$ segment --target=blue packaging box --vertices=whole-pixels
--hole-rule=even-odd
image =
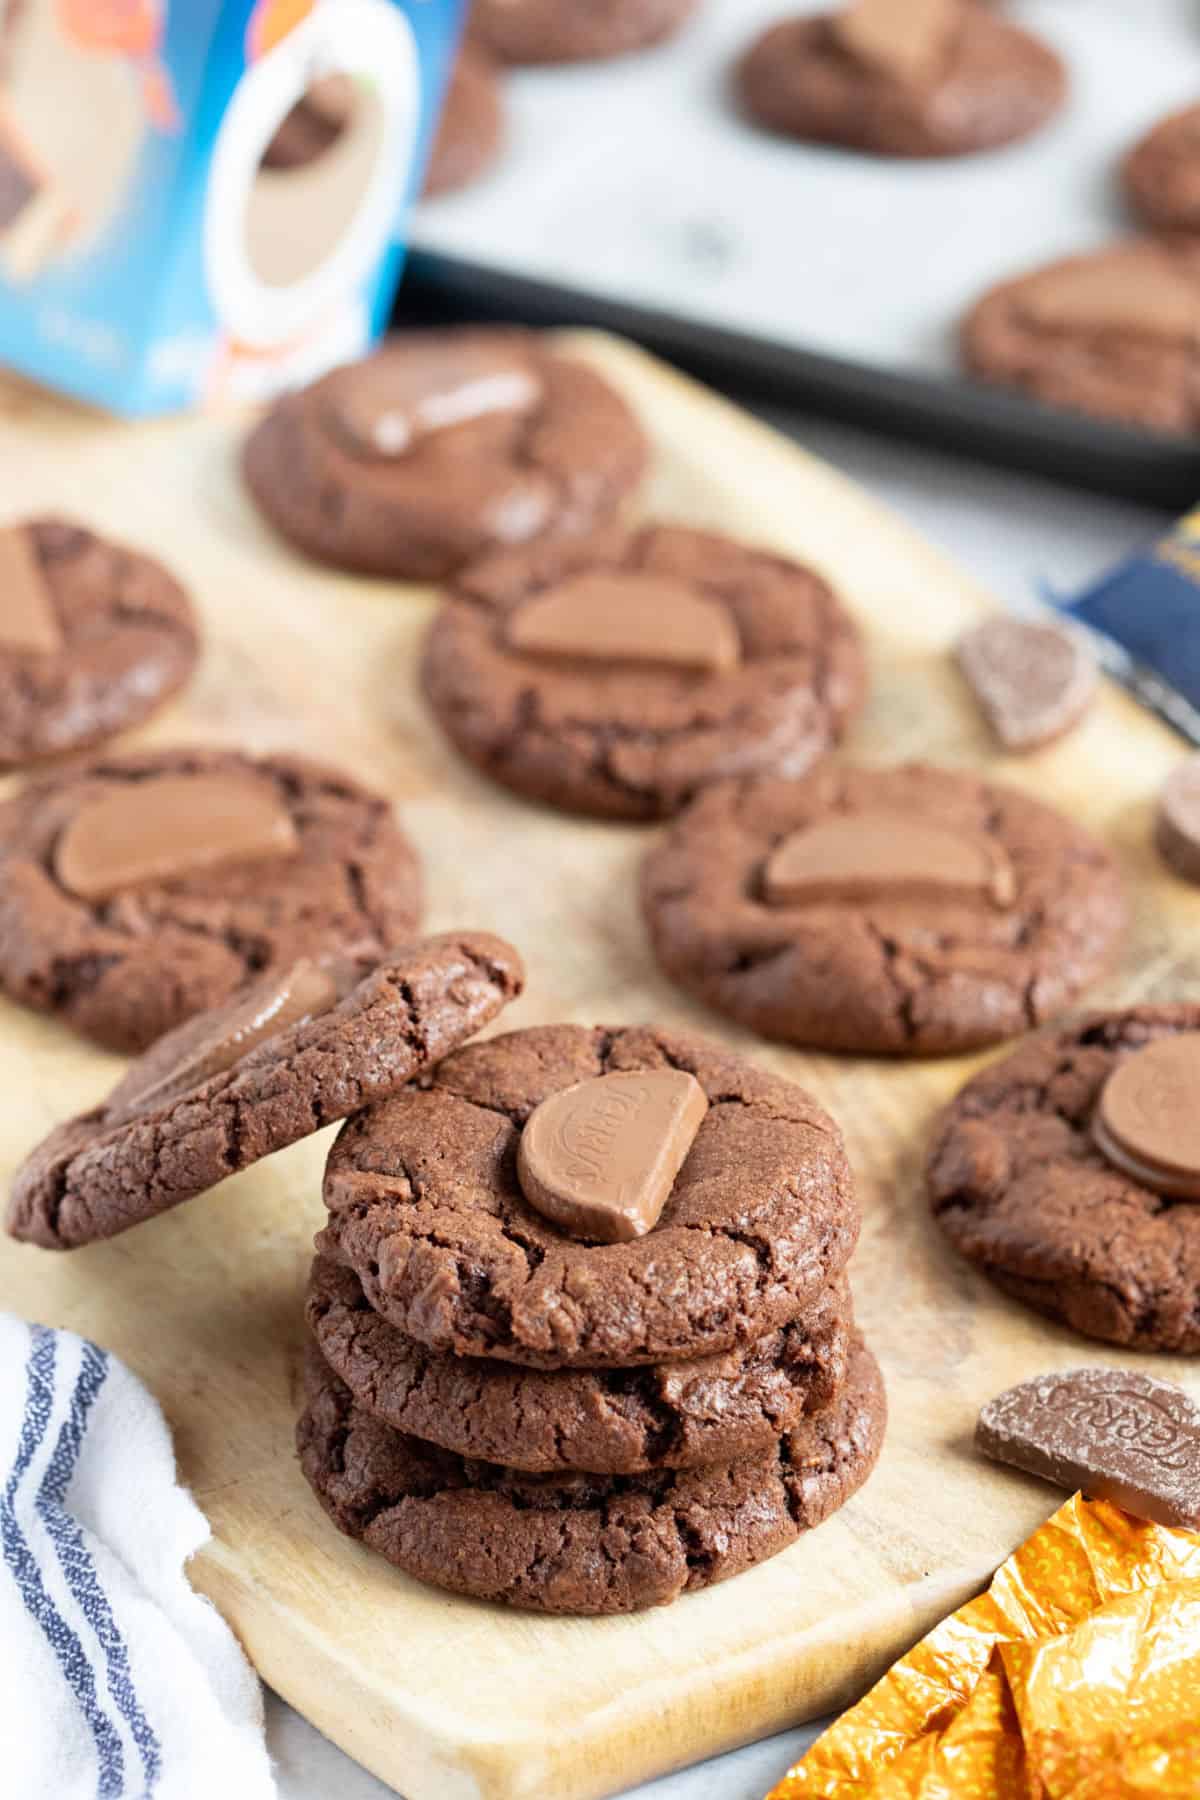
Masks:
[[[258,398],[360,353],[385,324],[403,253],[403,216],[419,184],[461,23],[460,0],[0,0],[0,363],[72,395],[126,415],[156,414],[237,397]]]

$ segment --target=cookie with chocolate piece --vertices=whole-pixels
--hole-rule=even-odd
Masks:
[[[1200,426],[1200,243],[1146,238],[1058,261],[993,287],[974,306],[962,326],[962,350],[968,369],[986,380],[1021,389],[1049,405],[1165,432],[1192,433]]]
[[[15,1001],[53,1015],[109,1048],[137,1053],[189,1017],[223,1002],[251,977],[287,968],[302,957],[336,953],[370,967],[390,945],[408,938],[420,911],[418,859],[385,800],[336,770],[292,756],[253,757],[232,751],[178,748],[110,758],[35,781],[0,806],[0,987]]]
[[[624,400],[600,375],[529,331],[472,327],[397,334],[365,360],[342,367],[275,402],[245,443],[243,468],[251,493],[270,522],[301,551],[322,562],[364,573],[421,580],[442,578],[495,546],[525,545],[538,538],[578,537],[615,516],[640,483],[649,459],[646,439]]]
[[[735,74],[745,112],[766,129],[811,141],[835,143],[885,156],[922,158],[955,156],[994,148],[1031,135],[1057,112],[1066,94],[1066,70],[1057,55],[1035,36],[965,0],[855,0],[838,11],[786,19],[770,27],[743,55]]]
[[[1200,1071],[1200,1006],[1181,1003],[1100,1014],[1033,1040],[972,1079],[950,1105],[937,1131],[928,1162],[928,1184],[934,1215],[953,1246],[1004,1291],[1089,1337],[1132,1348],[1193,1354],[1200,1349]]]
[[[421,680],[432,709],[455,746],[489,777],[520,794],[570,811],[614,818],[651,819],[675,812],[701,787],[724,776],[762,770],[800,774],[842,737],[863,702],[867,677],[859,632],[837,596],[820,575],[795,561],[714,533],[661,524],[492,555],[471,565],[451,585],[426,642]]]
[[[366,976],[348,962],[305,958],[261,978],[164,1037],[131,1068],[102,1106],[57,1128],[18,1170],[10,1196],[7,1225],[10,1235],[48,1248],[67,1249],[115,1235],[212,1187],[224,1179],[364,1105],[391,1094],[492,1019],[521,989],[524,974],[518,954],[502,941],[483,933],[457,933],[418,940],[392,951]]]
[[[886,1424],[886,1399],[878,1364],[861,1343],[852,1350],[847,1385],[827,1409],[801,1421],[768,1449],[731,1462],[681,1471],[663,1470],[631,1475],[530,1475],[454,1455],[389,1427],[356,1406],[349,1391],[311,1348],[306,1371],[307,1404],[296,1431],[302,1470],[334,1524],[415,1578],[462,1594],[548,1614],[603,1615],[636,1611],[734,1576],[778,1553],[833,1514],[862,1486],[878,1459]]]
[[[807,1092],[700,1037],[651,1027],[612,1030],[560,1024],[510,1033],[455,1052],[424,1083],[349,1119],[330,1152],[323,1192],[331,1220],[318,1239],[319,1253],[355,1273],[372,1308],[407,1337],[441,1354],[498,1359],[543,1369],[625,1367],[694,1358],[735,1349],[804,1316],[845,1267],[857,1238],[859,1214],[840,1132]],[[638,1236],[611,1242],[595,1234],[592,1214],[604,1191],[617,1211],[627,1166],[619,1134],[568,1131],[555,1181],[577,1179],[587,1212],[553,1221],[529,1203],[519,1172],[520,1143],[540,1107],[582,1083],[668,1073],[686,1073],[702,1088],[707,1104],[656,1223]],[[661,1166],[660,1146],[650,1142],[643,1161]]]
[[[17,765],[90,746],[143,722],[185,684],[195,667],[200,647],[197,622],[185,591],[161,563],[143,553],[112,543],[83,527],[58,518],[40,517],[0,528],[0,765]]]
[[[1121,878],[1108,852],[1076,824],[1025,795],[970,775],[921,765],[882,769],[825,766],[798,782],[759,778],[713,785],[682,814],[642,866],[642,906],[656,954],[666,973],[705,1002],[765,1037],[829,1050],[914,1056],[960,1052],[1018,1034],[1056,1013],[1103,970],[1126,923]]]

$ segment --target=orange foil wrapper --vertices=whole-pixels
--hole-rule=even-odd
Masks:
[[[1200,1533],[1150,1524],[1075,1494],[997,1572],[988,1591],[942,1622],[829,1730],[773,1790],[767,1800],[1196,1800],[1200,1793]]]

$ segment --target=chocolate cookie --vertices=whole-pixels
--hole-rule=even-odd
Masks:
[[[427,639],[422,678],[432,709],[458,749],[489,776],[517,792],[573,812],[645,820],[674,812],[702,786],[722,776],[760,770],[798,775],[842,736],[865,697],[865,665],[858,631],[827,583],[811,569],[715,534],[662,525],[492,555],[461,573]]]
[[[1148,227],[1161,231],[1200,232],[1200,103],[1170,114],[1138,141],[1128,153],[1121,166],[1121,177],[1130,205]]]
[[[500,152],[504,131],[502,86],[489,56],[467,43],[459,51],[451,73],[424,180],[423,197],[430,198],[470,185],[490,167]]]
[[[0,764],[18,764],[91,745],[144,721],[185,683],[200,653],[196,620],[184,590],[160,563],[138,552],[110,543],[88,530],[59,519],[39,518],[0,529]]]
[[[17,1172],[10,1198],[7,1227],[12,1236],[62,1250],[112,1236],[175,1205],[364,1105],[390,1095],[493,1018],[522,989],[523,969],[515,950],[487,934],[459,933],[421,939],[393,951],[367,976],[346,961],[306,959],[252,983],[216,1008],[179,1026],[137,1061],[102,1106],[55,1129]]]
[[[1022,388],[1050,405],[1164,431],[1193,432],[1200,426],[1200,243],[1144,239],[1059,261],[989,290],[968,315],[962,330],[963,354],[971,371],[987,380]]]
[[[438,1355],[407,1338],[370,1309],[354,1272],[319,1257],[314,1264],[307,1299],[308,1323],[325,1361],[348,1387],[357,1406],[393,1427],[462,1455],[533,1472],[589,1471],[616,1474],[728,1461],[772,1446],[780,1434],[831,1403],[845,1378],[853,1315],[845,1282],[832,1283],[807,1315],[740,1349],[696,1361],[658,1364],[631,1370],[530,1370],[488,1359]]]
[[[1152,1045],[1200,1031],[1200,1005],[1144,1006],[1096,1016],[1033,1040],[967,1083],[938,1126],[927,1177],[934,1215],[955,1247],[1003,1290],[1087,1336],[1137,1349],[1200,1352],[1200,1205],[1168,1192],[1145,1143],[1133,1147],[1148,1180],[1131,1173],[1121,1145],[1130,1129],[1129,1096],[1107,1086],[1120,1069],[1126,1082],[1139,1083],[1148,1071],[1134,1059]],[[1133,1115],[1134,1125],[1170,1121],[1172,1146],[1194,1156],[1196,1067],[1186,1085],[1150,1068],[1155,1090]],[[1118,1135],[1103,1149],[1106,1096],[1118,1103],[1112,1117]],[[1184,1058],[1200,1059],[1195,1038],[1181,1044]]]
[[[300,957],[334,952],[370,964],[410,933],[418,916],[420,881],[416,856],[386,801],[335,770],[290,756],[251,757],[226,750],[178,749],[111,758],[35,781],[0,807],[0,986],[14,1001],[58,1016],[78,1031],[115,1050],[138,1053],[186,1018],[223,1002],[252,975],[284,969]]]
[[[635,1611],[736,1575],[779,1552],[834,1513],[863,1484],[878,1458],[886,1423],[886,1400],[878,1364],[861,1343],[852,1352],[848,1382],[831,1407],[804,1420],[765,1451],[720,1466],[619,1476],[534,1476],[459,1457],[392,1429],[362,1410],[313,1349],[306,1369],[307,1405],[296,1430],[301,1466],[323,1508],[340,1528],[419,1580],[475,1597],[542,1612],[589,1615]]]
[[[549,64],[611,57],[649,47],[677,33],[694,11],[698,0],[474,0],[470,20],[471,35],[504,61],[521,64]]]
[[[984,8],[964,5],[961,0],[922,0],[900,7],[891,0],[861,0],[835,13],[797,17],[774,25],[752,44],[735,70],[742,105],[753,119],[770,130],[803,139],[840,144],[886,156],[944,157],[986,150],[1023,138],[1040,128],[1060,108],[1066,93],[1066,73],[1058,56],[1041,41]]]
[[[444,577],[495,546],[523,545],[539,537],[575,537],[612,518],[642,479],[648,460],[647,442],[624,400],[584,363],[556,353],[534,334],[512,329],[465,328],[401,334],[363,362],[345,366],[276,401],[244,446],[244,472],[251,492],[269,521],[301,550],[320,561],[365,573],[421,580]]]
[[[804,1315],[846,1265],[858,1233],[858,1211],[841,1137],[834,1122],[803,1090],[698,1037],[652,1028],[606,1030],[564,1024],[513,1032],[448,1057],[424,1085],[350,1119],[331,1149],[324,1188],[332,1220],[317,1241],[320,1252],[357,1272],[369,1304],[408,1336],[443,1354],[492,1357],[542,1368],[602,1368],[695,1358],[749,1343]],[[524,1198],[516,1166],[521,1131],[534,1110],[552,1095],[604,1073],[669,1069],[689,1071],[706,1091],[709,1107],[656,1228],[633,1242],[585,1243],[556,1229]]]
[[[712,787],[683,814],[643,864],[642,904],[656,954],[666,973],[700,998],[765,1037],[837,1051],[921,1055],[961,1052],[1020,1033],[1054,1014],[1101,972],[1125,923],[1126,910],[1117,869],[1107,851],[1071,821],[1020,793],[968,775],[914,765],[890,770],[823,767],[802,781],[751,780]]]

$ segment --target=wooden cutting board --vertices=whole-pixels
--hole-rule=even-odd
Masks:
[[[192,1565],[193,1578],[230,1620],[265,1679],[332,1738],[411,1800],[584,1800],[804,1719],[852,1698],[912,1639],[972,1592],[1057,1501],[1048,1488],[977,1461],[969,1439],[979,1403],[1010,1382],[1050,1367],[1118,1360],[1001,1299],[943,1246],[927,1217],[919,1170],[932,1115],[976,1063],[893,1064],[807,1055],[762,1045],[689,1003],[656,972],[635,905],[635,868],[654,832],[566,819],[511,800],[463,767],[436,734],[415,688],[416,652],[434,603],[428,591],[322,573],[289,553],[260,524],[239,487],[232,420],[119,426],[15,388],[0,393],[4,512],[61,507],[161,552],[193,587],[211,635],[190,696],[140,738],[289,748],[336,760],[393,794],[428,863],[430,928],[479,925],[513,938],[529,961],[529,993],[502,1022],[666,1020],[705,1029],[811,1087],[843,1123],[861,1184],[867,1222],[853,1271],[860,1317],[888,1375],[892,1419],[883,1461],[865,1491],[810,1539],[742,1578],[641,1617],[599,1621],[541,1620],[422,1589],[335,1532],[301,1480],[292,1452],[301,1304],[327,1133],[120,1239],[67,1255],[0,1246],[0,1305],[88,1334],[126,1360],[159,1395],[174,1431],[181,1470],[211,1520],[214,1538]],[[1136,902],[1125,959],[1098,999],[1166,998],[1200,993],[1200,894],[1165,876],[1149,846],[1152,798],[1182,745],[1113,688],[1070,740],[1021,761],[994,755],[944,651],[989,602],[969,579],[843,478],[756,422],[627,345],[592,334],[566,340],[628,394],[659,449],[645,510],[727,530],[813,561],[839,586],[869,633],[875,692],[851,750],[876,761],[915,756],[992,769],[1088,822],[1120,852]],[[0,1154],[6,1174],[48,1127],[101,1095],[118,1066],[47,1021],[4,1005],[0,1038]],[[1200,1391],[1189,1365],[1160,1358],[1153,1367]]]

